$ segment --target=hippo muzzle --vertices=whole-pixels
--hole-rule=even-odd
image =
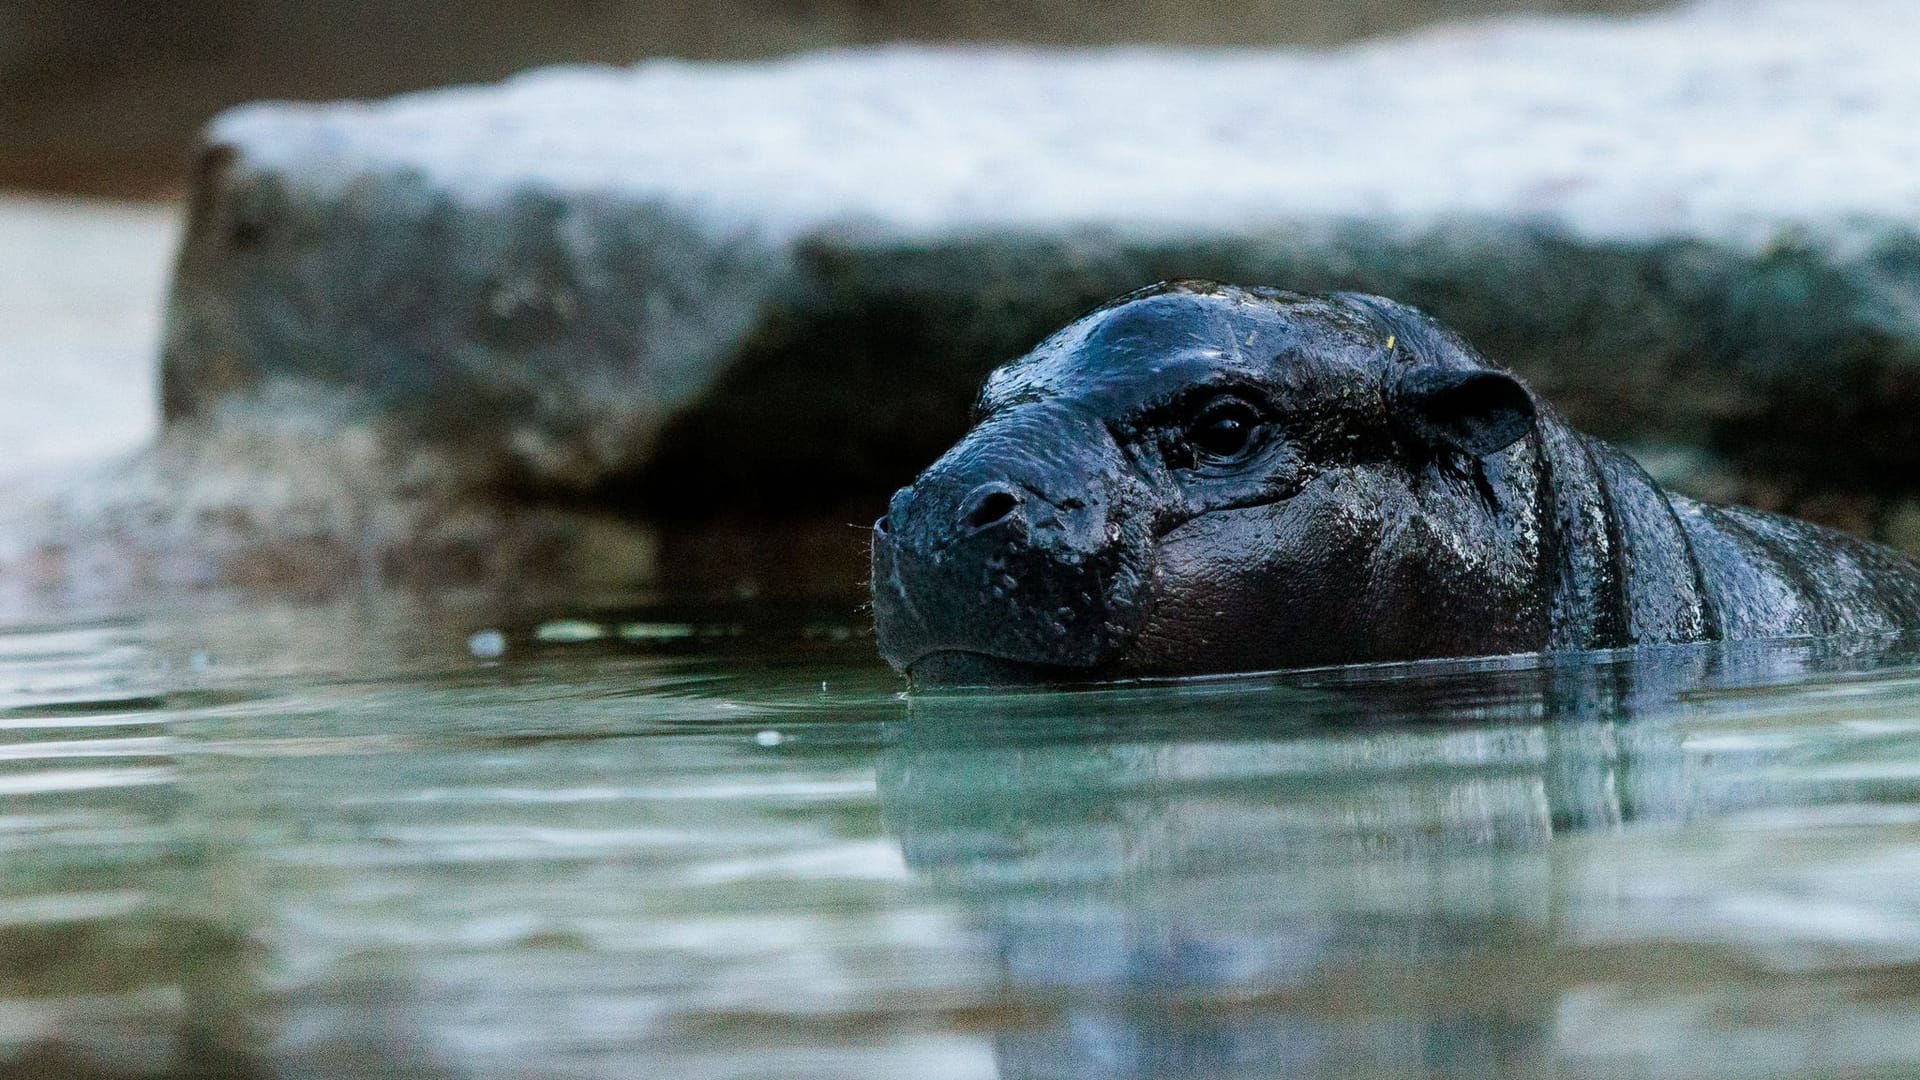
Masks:
[[[892,498],[888,512],[872,528],[872,581],[878,646],[887,662],[920,686],[1049,681],[1058,678],[1084,678],[1121,655],[1141,626],[1149,553],[1149,524],[1140,513],[1139,483],[1115,440],[1098,420],[1066,407],[1038,403],[1006,412],[981,425]]]

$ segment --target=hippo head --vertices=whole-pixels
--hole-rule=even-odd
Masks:
[[[1317,296],[1181,281],[1139,291],[1100,308],[988,376],[970,433],[895,497],[873,529],[872,590],[880,652],[917,685],[1094,679],[1214,673],[1538,648],[1545,631],[1549,534],[1534,400],[1513,376],[1489,367],[1437,322],[1393,302],[1357,295]]]

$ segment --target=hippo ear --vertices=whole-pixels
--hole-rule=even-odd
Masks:
[[[1393,418],[1403,434],[1418,444],[1435,450],[1454,449],[1477,457],[1503,450],[1527,434],[1535,420],[1535,406],[1528,392],[1518,380],[1504,372],[1481,369],[1455,369],[1427,366],[1411,369],[1398,380],[1392,399]]]

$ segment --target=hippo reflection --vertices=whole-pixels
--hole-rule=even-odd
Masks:
[[[1712,506],[1661,491],[1630,457],[1569,427],[1514,376],[1490,366],[1437,321],[1386,299],[1175,282],[1125,296],[1074,323],[988,377],[972,431],[895,499],[874,530],[872,588],[880,652],[918,685],[1179,675],[1363,662],[1735,639],[1887,632],[1920,627],[1920,565],[1887,548],[1762,511]]]
[[[1765,981],[1774,929],[1748,930],[1701,899],[1744,913],[1781,891],[1809,904],[1844,903],[1859,883],[1844,876],[1742,878],[1740,859],[1687,827],[1749,809],[1871,802],[1874,781],[1799,783],[1776,766],[1803,751],[1789,743],[1727,738],[1769,693],[1815,694],[1822,674],[1914,662],[1910,644],[1875,642],[1712,644],[1605,654],[1447,662],[1418,671],[1345,668],[1259,680],[1208,681],[1090,693],[920,697],[878,765],[883,815],[914,874],[965,910],[1000,976],[989,998],[1022,1006],[993,1036],[1000,1077],[1509,1077],[1647,1075],[1613,1054],[1608,1028],[1657,1014],[1661,993],[1691,995],[1667,1036],[1689,1040],[1703,1061],[1744,1063],[1757,1076],[1780,1064],[1755,1047],[1793,1046],[1799,1069],[1851,1053],[1806,1040],[1825,1010],[1851,1008],[1851,982]],[[1709,854],[1703,865],[1649,856],[1689,836]],[[1617,1013],[1593,1001],[1594,986],[1618,991]],[[1592,1029],[1567,1023],[1592,1008]]]

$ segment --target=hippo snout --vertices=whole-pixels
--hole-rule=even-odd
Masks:
[[[1117,496],[1127,477],[1117,449],[1103,433],[1071,444],[1060,439],[1060,418],[1027,418],[983,426],[892,498],[888,511],[873,527],[872,578],[878,644],[884,658],[920,686],[1082,678],[1122,653],[1141,622],[1140,601],[1146,550],[1145,526],[1130,523],[1126,500]]]

